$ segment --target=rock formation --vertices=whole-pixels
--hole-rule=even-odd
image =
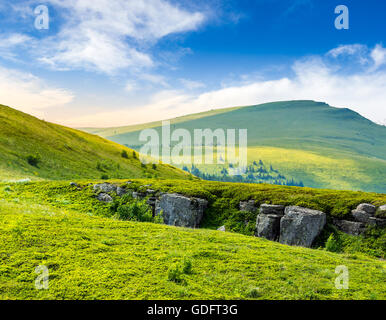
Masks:
[[[186,227],[194,228],[198,228],[208,203],[206,200],[197,198],[190,198],[177,194],[165,194],[161,196],[158,206],[155,211],[156,216],[162,212],[162,213],[165,224]]]
[[[323,229],[326,223],[326,214],[320,211],[294,206],[285,207],[285,214],[280,223],[280,237],[279,242],[283,244],[293,245],[306,247],[310,247],[315,239]]]
[[[260,206],[259,215],[257,216],[256,227],[256,236],[266,238],[266,239],[275,241],[279,239],[280,233],[280,221],[284,214],[284,206],[278,205],[272,205],[264,204]]]

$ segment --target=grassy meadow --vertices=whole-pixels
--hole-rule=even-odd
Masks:
[[[181,170],[163,163],[145,165],[140,162],[138,153],[126,147],[95,135],[49,123],[0,104],[0,273],[0,299],[277,299],[385,299],[386,285],[386,238],[385,229],[370,227],[359,237],[350,236],[335,229],[330,222],[334,218],[352,220],[351,212],[358,204],[366,202],[378,206],[386,204],[386,194],[283,186],[264,184],[226,183],[203,181]],[[267,140],[265,145],[250,144],[250,155],[265,161],[291,176],[301,175],[307,184],[319,187],[332,186],[337,189],[358,189],[383,190],[385,184],[382,150],[375,147],[361,148],[367,144],[362,140],[352,143],[364,152],[354,152],[353,145],[346,150],[321,143],[309,144],[309,131],[285,147],[281,143],[280,132],[275,143]],[[323,211],[327,214],[327,226],[315,242],[312,249],[288,246],[254,237],[257,213],[239,211],[239,202],[252,199],[258,204],[265,203],[302,206]],[[140,192],[150,188],[160,192],[176,193],[208,200],[209,206],[205,213],[200,229],[190,229],[167,226],[149,215],[149,207],[142,201],[110,194],[113,199],[112,204],[98,201],[92,185],[102,182],[109,182]],[[175,125],[187,124],[194,126],[215,127],[231,117],[237,122],[228,125],[242,125],[238,112],[245,118],[246,114],[260,112],[257,107],[217,110],[175,119]],[[35,268],[41,264],[49,268],[49,290],[36,290],[34,283],[36,277]],[[349,290],[340,290],[335,287],[335,268],[341,265],[349,267]],[[105,129],[105,134],[118,133],[126,138],[141,128],[160,125],[154,123],[133,128]],[[129,211],[147,210],[142,216],[124,215]],[[328,113],[331,108],[318,104],[314,106]],[[224,225],[227,233],[215,230]],[[383,129],[376,127],[381,135]],[[221,122],[212,122],[219,117]]]
[[[311,299],[385,299],[386,286],[386,267],[385,261],[360,252],[333,253],[322,249],[310,249],[286,246],[275,242],[231,232],[222,232],[206,229],[186,229],[151,223],[120,221],[102,214],[108,212],[106,205],[97,202],[91,195],[91,190],[80,191],[63,182],[16,184],[7,186],[1,185],[0,216],[0,299]],[[36,290],[33,284],[37,276],[34,270],[37,265],[46,265],[49,269],[49,290]],[[335,289],[335,268],[340,265],[347,266],[350,274],[348,291]],[[138,186],[145,181],[137,181]]]

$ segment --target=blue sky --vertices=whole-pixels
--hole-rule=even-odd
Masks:
[[[291,99],[312,99],[326,102],[337,107],[349,107],[374,121],[382,123],[386,120],[386,18],[386,2],[376,0],[363,1],[305,0],[209,0],[204,1],[138,0],[52,0],[42,1],[30,0],[4,1],[0,2],[0,102],[50,121],[72,126],[114,126],[152,121],[217,108]],[[36,15],[33,10],[39,5],[46,5],[49,11],[49,30],[37,30],[34,25]],[[349,8],[349,30],[336,30],[334,23],[337,16],[334,11],[337,6],[343,4]]]

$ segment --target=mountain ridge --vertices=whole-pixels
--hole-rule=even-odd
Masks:
[[[192,133],[194,129],[216,128],[231,129],[248,129],[248,153],[250,162],[261,159],[269,163],[289,177],[306,182],[306,186],[313,187],[345,189],[382,192],[386,192],[386,135],[386,127],[377,124],[365,118],[358,113],[348,108],[339,108],[333,107],[323,102],[317,102],[310,100],[295,100],[266,103],[258,105],[223,109],[212,114],[189,115],[181,118],[177,121],[171,120],[171,129],[185,128]],[[126,127],[126,132],[120,131],[114,135],[114,129],[93,132],[120,144],[126,145],[138,150],[142,144],[138,140],[140,129],[151,127],[161,134],[160,121],[157,126],[155,123]],[[303,166],[303,172],[299,167],[300,162]]]

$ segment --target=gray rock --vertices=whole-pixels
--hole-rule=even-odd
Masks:
[[[352,211],[352,215],[357,222],[368,223],[369,223],[371,215],[365,211],[356,209]]]
[[[377,218],[373,217],[370,217],[369,222],[370,225],[379,227],[383,228],[386,227],[386,219]]]
[[[333,225],[334,225],[340,230],[345,233],[357,236],[363,233],[364,232],[366,227],[364,223],[360,222],[355,222],[344,220],[333,219]]]
[[[117,187],[116,194],[117,192],[117,195],[121,197],[122,196],[128,193],[128,189],[127,191],[126,189],[121,187]]]
[[[257,208],[255,204],[255,200],[251,200],[247,201],[242,201],[239,203],[240,211],[249,212],[256,212],[257,210]]]
[[[70,186],[78,187],[78,184],[74,182],[70,182]]]
[[[156,209],[159,205],[159,200],[155,197],[149,197],[146,201],[147,204],[151,206],[152,210],[153,217],[155,216],[156,210]]]
[[[310,247],[315,239],[320,234],[326,223],[326,214],[320,211],[294,206],[285,207],[285,215],[281,218],[280,225],[280,243],[306,247]]]
[[[361,211],[363,211],[371,215],[374,215],[376,211],[376,207],[374,205],[366,203],[362,203],[357,206],[356,210]]]
[[[279,239],[280,233],[280,222],[283,215],[267,214],[260,214],[257,216],[256,229],[256,236],[265,238],[269,240],[276,241]]]
[[[197,198],[190,198],[177,194],[164,194],[160,199],[159,204],[156,209],[157,216],[162,210],[163,214],[164,224],[170,225],[194,228],[198,227],[200,223],[208,203],[206,200]]]
[[[225,232],[226,230],[225,226],[222,226],[218,228],[217,231],[220,231]]]
[[[152,194],[156,193],[156,191],[151,189],[147,189],[146,192],[148,195],[152,195]]]
[[[109,195],[105,193],[99,193],[97,197],[98,200],[100,201],[109,203],[113,201],[112,197]]]
[[[266,204],[262,204],[259,210],[260,214],[264,214],[269,215],[267,214],[279,215],[283,216],[285,207],[282,205],[276,205]]]
[[[138,200],[145,198],[146,196],[147,195],[141,192],[132,192],[132,197],[136,199],[140,199]]]
[[[117,186],[114,185],[109,183],[104,183],[100,184],[97,184],[93,186],[94,191],[100,191],[106,193],[112,192],[116,192],[117,190]]]
[[[383,205],[379,207],[377,211],[377,215],[379,216],[386,217],[386,205]]]

